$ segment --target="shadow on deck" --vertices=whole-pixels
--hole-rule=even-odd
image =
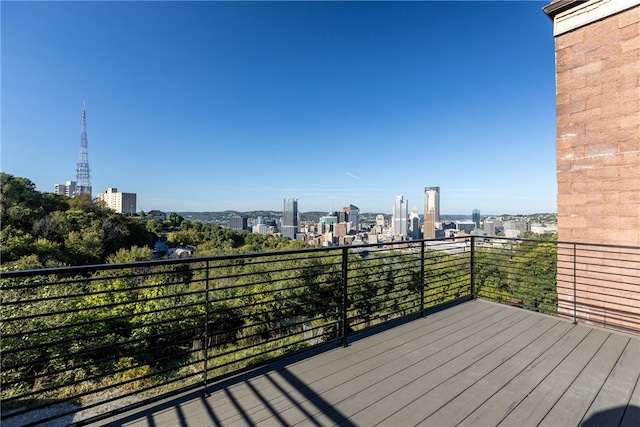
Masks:
[[[373,426],[423,425],[436,426],[540,425],[561,426],[639,426],[640,419],[640,337],[571,323],[562,319],[480,300],[472,300],[357,340],[345,348],[326,346],[263,367],[211,385],[207,396],[195,391],[105,419],[91,425],[134,426],[310,425]]]

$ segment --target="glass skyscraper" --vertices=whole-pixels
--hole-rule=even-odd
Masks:
[[[282,228],[281,232],[283,237],[287,237],[293,240],[295,240],[298,227],[298,198],[284,198],[283,205],[283,211]]]
[[[435,214],[434,222],[440,222],[440,187],[424,187],[424,212],[425,218],[432,208]]]
[[[478,209],[474,209],[472,212],[472,221],[475,223],[476,227],[476,228],[480,228],[480,221],[481,217],[480,216],[480,212]]]
[[[399,235],[408,236],[408,201],[404,200],[402,196],[397,196],[395,202],[393,210],[393,226],[395,235]]]

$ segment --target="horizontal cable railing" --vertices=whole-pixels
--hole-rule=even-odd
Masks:
[[[148,402],[171,394],[206,387],[210,382],[312,347],[329,343],[346,345],[350,336],[387,321],[424,313],[430,307],[476,297],[575,320],[637,333],[640,329],[640,248],[599,246],[539,240],[470,237],[456,240],[431,240],[186,259],[23,271],[0,272],[2,331],[2,420],[7,420],[53,408],[28,422],[45,423],[55,418],[80,419],[103,416],[124,407]]]

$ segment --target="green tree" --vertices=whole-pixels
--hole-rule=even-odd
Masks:
[[[511,265],[508,277],[511,293],[515,297],[523,300],[524,306],[539,311],[557,313],[557,287],[556,283],[557,263],[557,245],[552,242],[542,240],[540,241],[525,241],[518,245],[511,260]]]
[[[107,263],[115,264],[120,263],[125,263],[134,262],[145,261],[153,259],[153,251],[147,247],[142,247],[134,246],[128,249],[123,248],[119,250],[114,254],[110,255],[107,259]]]

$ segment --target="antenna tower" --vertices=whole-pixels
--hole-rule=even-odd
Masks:
[[[82,194],[89,194],[91,197],[92,190],[90,180],[90,173],[88,155],[88,144],[86,126],[86,101],[83,101],[82,123],[80,141],[80,148],[76,172],[76,188],[74,196]]]

